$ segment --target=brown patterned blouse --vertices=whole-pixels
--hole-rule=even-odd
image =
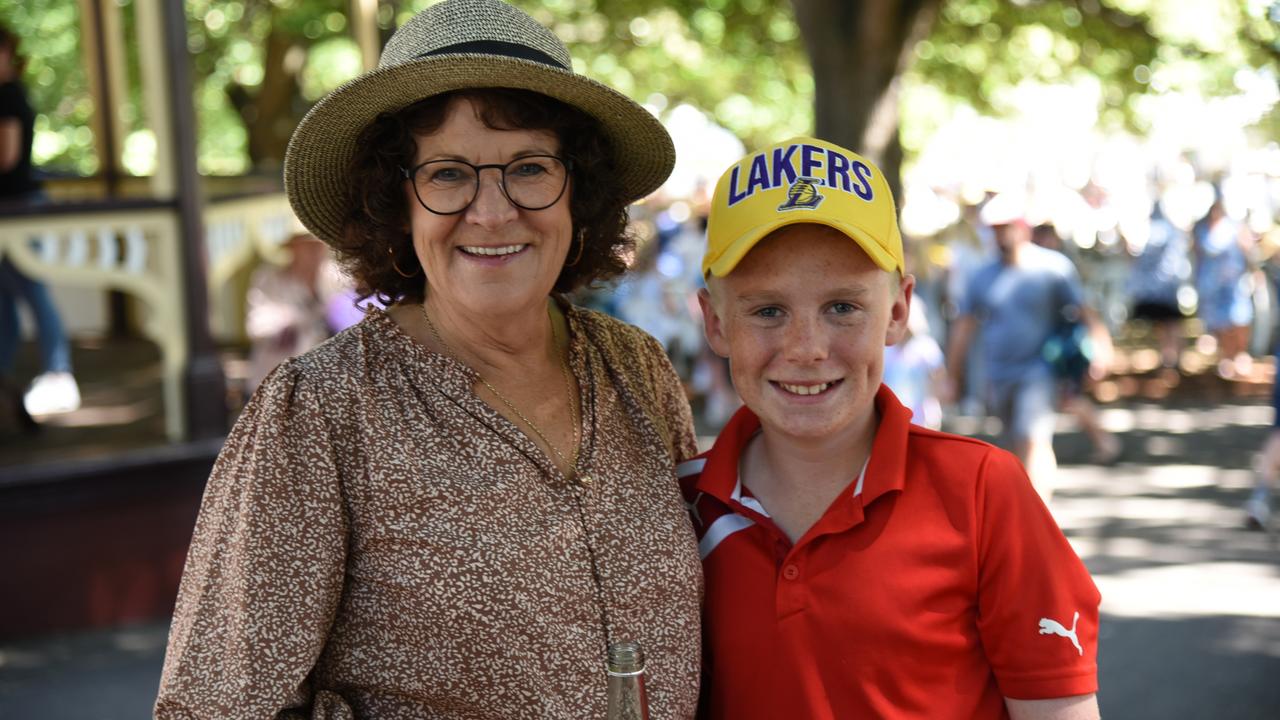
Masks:
[[[587,489],[565,486],[549,460],[527,436],[473,393],[476,373],[453,359],[428,351],[381,312],[273,372],[248,404],[229,437],[209,479],[177,601],[156,709],[157,718],[600,718],[605,714],[605,636],[590,552],[595,551],[612,639],[638,639],[645,649],[652,719],[693,717],[699,685],[701,575],[698,554],[674,477],[674,463],[696,453],[691,415],[674,372],[658,342],[637,329],[596,312],[568,307],[571,368],[582,390],[583,441],[580,467],[594,479]]]

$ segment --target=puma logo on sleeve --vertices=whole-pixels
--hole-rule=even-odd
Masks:
[[[1057,635],[1069,639],[1082,657],[1083,650],[1079,642],[1076,629],[1079,617],[1079,613],[1075,611],[1071,629],[1067,630],[1064,626],[1055,620],[1048,618],[1041,618],[1039,621],[1039,634],[1046,635]]]

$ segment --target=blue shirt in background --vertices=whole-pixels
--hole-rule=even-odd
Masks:
[[[960,315],[974,315],[980,323],[978,339],[989,379],[993,381],[1008,381],[1047,371],[1047,364],[1043,357],[1044,344],[1059,323],[1078,317],[1084,295],[1079,277],[1074,266],[1066,255],[1027,242],[1020,251],[1017,264],[1012,266],[1005,265],[998,259],[978,269],[973,275],[959,305]]]

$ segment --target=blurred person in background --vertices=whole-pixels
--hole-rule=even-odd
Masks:
[[[1209,211],[1194,227],[1195,281],[1198,298],[1197,313],[1203,321],[1204,328],[1216,339],[1219,359],[1218,374],[1225,379],[1249,375],[1252,368],[1252,359],[1248,352],[1250,329],[1254,314],[1249,266],[1249,254],[1252,248],[1252,239],[1247,227],[1228,216],[1221,193],[1217,192]]]
[[[79,408],[81,400],[78,385],[72,373],[70,346],[60,315],[46,284],[26,276],[8,257],[0,258],[0,392],[4,397],[0,404],[11,408],[10,418],[0,419],[0,423],[8,424],[13,414],[24,429],[33,430],[36,426],[31,417],[73,411]],[[19,39],[9,28],[0,25],[0,206],[46,202],[45,195],[34,175],[32,161],[35,114],[28,101],[21,79],[25,61],[19,53]],[[42,372],[32,380],[20,403],[14,374],[21,335],[18,301],[26,303],[34,317]]]
[[[689,285],[680,269],[680,261],[670,250],[670,242],[664,243],[660,235],[643,242],[627,275],[614,292],[615,313],[618,318],[643,330],[662,344],[678,373],[683,377],[689,377],[694,358],[703,344],[698,326],[688,310],[688,300],[695,295],[697,287]]]
[[[1255,462],[1254,486],[1244,508],[1246,526],[1253,529],[1267,530],[1271,524],[1273,495],[1280,486],[1280,378],[1274,378],[1273,383],[1272,401],[1273,415],[1273,426]],[[1259,240],[1259,253],[1265,275],[1271,284],[1272,289],[1280,295],[1280,251],[1280,228],[1273,228]],[[1273,348],[1274,366],[1280,369],[1280,337],[1277,337]]]
[[[329,250],[319,239],[304,229],[297,228],[286,241],[284,247],[288,255],[288,262],[282,266],[265,264],[254,273],[247,294],[246,332],[251,344],[247,382],[248,389],[251,393],[272,370],[282,362],[309,350],[333,334],[328,319],[329,300],[341,291],[333,281],[334,271],[330,266]]]
[[[588,300],[592,305],[648,332],[663,345],[678,374],[684,379],[699,433],[715,434],[741,404],[729,380],[726,362],[706,347],[701,330],[702,315],[697,299],[697,291],[704,286],[699,269],[705,244],[706,190],[701,184],[689,201],[677,201],[653,214],[652,236],[642,239],[636,256],[623,280],[614,288],[593,288]],[[658,203],[656,196],[645,202],[644,209],[652,211]]]
[[[1254,486],[1244,507],[1245,525],[1252,529],[1266,530],[1270,525],[1272,513],[1272,496],[1276,488],[1280,486],[1280,382],[1274,382],[1272,397],[1273,426],[1255,462],[1254,475]],[[1275,357],[1277,366],[1280,367],[1280,348],[1278,348]]]
[[[954,332],[955,323],[960,314],[960,305],[974,274],[988,263],[990,257],[996,250],[990,227],[980,221],[981,208],[990,198],[985,198],[980,202],[970,202],[961,196],[961,214],[958,220],[939,234],[938,244],[946,248],[945,259],[946,275],[942,305],[945,323],[937,337],[940,343],[946,343]],[[982,414],[984,405],[985,371],[982,351],[977,346],[969,348],[968,357],[963,359],[965,371],[963,381],[956,384],[955,397],[944,400],[944,404],[955,404],[960,413],[966,415]],[[947,362],[961,362],[949,358]]]
[[[962,299],[947,349],[948,375],[942,400],[951,402],[964,379],[965,358],[976,336],[987,375],[985,393],[987,411],[1002,422],[999,444],[1013,452],[1022,462],[1040,495],[1048,502],[1053,493],[1057,463],[1052,444],[1055,427],[1055,410],[1058,380],[1045,356],[1045,346],[1063,326],[1085,321],[1093,335],[1101,324],[1086,308],[1084,292],[1074,265],[1063,254],[1034,245],[1023,198],[1012,194],[995,195],[982,209],[981,220],[993,230],[1000,257],[975,272]],[[1103,373],[1110,357],[1099,351],[1091,361],[1098,366],[1090,372]]]
[[[291,204],[302,223],[334,249],[362,292],[381,295],[389,306],[269,374],[241,414],[208,481],[178,596],[156,707],[157,718],[602,718],[606,708],[606,649],[617,640],[642,643],[652,720],[691,719],[698,700],[701,579],[697,546],[676,481],[675,466],[697,452],[692,418],[679,380],[659,343],[632,325],[567,303],[565,293],[623,272],[634,239],[627,232],[627,207],[662,184],[674,165],[673,141],[651,113],[619,92],[576,73],[564,42],[529,16],[500,0],[446,0],[416,14],[389,39],[377,68],[341,86],[313,107],[290,139],[283,175]]]
[[[1050,359],[1059,383],[1059,407],[1074,417],[1091,444],[1092,450],[1088,460],[1093,464],[1112,465],[1121,457],[1123,449],[1120,439],[1102,427],[1096,406],[1089,395],[1093,383],[1104,378],[1105,365],[1091,362],[1091,355],[1101,346],[1109,357],[1111,344],[1110,332],[1087,304],[1080,309],[1087,315],[1086,323],[1072,331],[1079,337],[1068,338],[1061,335],[1055,339],[1057,343],[1074,342],[1078,339],[1084,340],[1080,353],[1071,358],[1061,358],[1059,363],[1054,355],[1067,349],[1058,344],[1051,346]],[[1049,223],[1036,224],[1032,231],[1032,242],[1041,247],[1066,255],[1064,244],[1055,227]]]
[[[923,302],[911,302],[904,337],[900,342],[885,346],[883,382],[892,390],[902,404],[912,411],[912,422],[933,429],[941,428],[942,412],[939,394],[947,376],[943,351],[929,331],[929,324]]]
[[[1150,217],[1149,236],[1133,263],[1127,285],[1132,304],[1131,318],[1151,323],[1160,354],[1162,368],[1177,369],[1182,349],[1183,314],[1179,302],[1179,290],[1190,280],[1191,270],[1189,241],[1187,235],[1168,220],[1158,199],[1153,205]]]

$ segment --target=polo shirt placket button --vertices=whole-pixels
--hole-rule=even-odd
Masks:
[[[783,569],[782,576],[787,580],[796,580],[800,574],[799,568],[794,564],[788,564]]]

